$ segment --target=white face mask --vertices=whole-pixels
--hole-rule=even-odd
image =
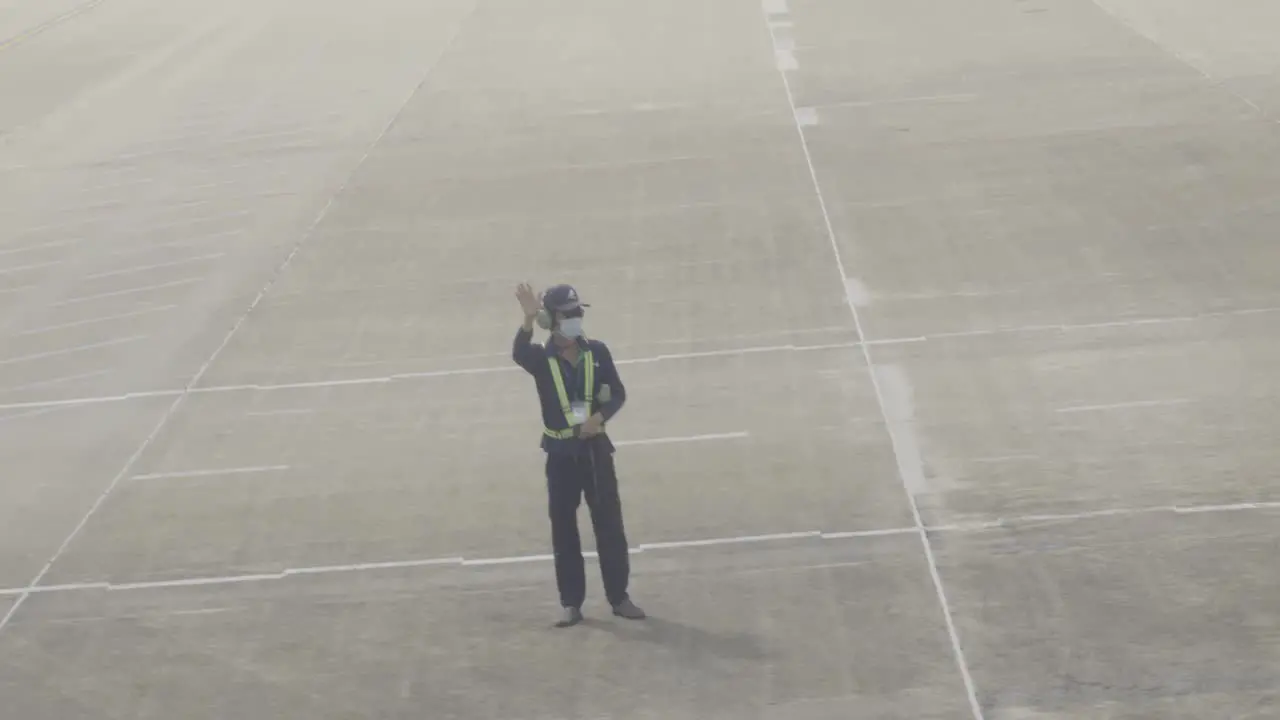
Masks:
[[[582,318],[567,318],[560,321],[557,331],[559,334],[567,338],[579,338],[582,334]]]

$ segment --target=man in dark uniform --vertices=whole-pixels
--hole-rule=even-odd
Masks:
[[[525,316],[513,342],[513,360],[533,376],[540,402],[544,427],[542,446],[546,454],[546,475],[556,575],[562,613],[556,625],[565,628],[581,622],[586,589],[584,560],[581,549],[577,513],[582,497],[586,498],[594,531],[605,592],[614,614],[627,619],[642,619],[646,615],[628,597],[629,553],[613,459],[614,448],[605,431],[605,425],[622,407],[627,396],[607,345],[599,341],[586,339],[581,328],[585,308],[573,287],[558,284],[545,292],[540,302],[529,285],[521,284],[516,294]],[[534,321],[553,333],[546,347],[532,342]]]

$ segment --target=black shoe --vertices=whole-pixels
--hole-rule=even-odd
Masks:
[[[579,624],[584,619],[582,613],[578,608],[570,607],[564,607],[559,620],[555,623],[555,627],[560,628],[567,628]]]
[[[613,614],[626,619],[637,620],[644,619],[646,615],[643,610],[634,604],[630,599],[627,599],[613,606]]]

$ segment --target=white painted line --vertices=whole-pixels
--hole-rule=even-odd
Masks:
[[[25,272],[31,270],[46,268],[64,264],[65,261],[55,261],[18,266],[13,266],[5,268],[0,268],[0,276]]]
[[[548,554],[541,554],[537,555],[517,556],[469,560],[463,560],[461,564],[464,566],[477,566],[500,565],[516,564],[533,562],[548,561],[554,560],[554,555]],[[589,555],[589,553],[583,552],[584,557]]]
[[[810,538],[821,538],[821,531],[802,531],[798,532],[717,538],[694,540],[647,543],[639,545],[636,550],[640,552],[656,550],[714,546],[722,545],[745,544],[786,540]]]
[[[262,466],[230,468],[193,470],[189,471],[163,472],[135,475],[132,480],[147,480],[221,476],[247,474],[254,474],[287,471],[291,467],[286,465],[274,465],[272,466]]]
[[[1078,406],[1059,408],[1055,412],[1062,413],[1072,413],[1102,411],[1137,408],[1159,407],[1192,403],[1191,399],[1179,398],[1160,400],[1137,401],[1098,405]]]
[[[184,247],[205,243],[227,237],[241,236],[247,234],[247,230],[241,229],[231,230],[199,235],[194,237],[185,237],[181,239],[164,242],[132,246],[113,251],[108,254],[113,257],[141,254],[165,248]]]
[[[163,305],[146,308],[141,310],[57,324],[38,327],[20,332],[15,334],[16,337],[35,335],[64,329],[142,316],[144,315],[176,309],[181,306],[175,305]]]
[[[1001,518],[989,521],[918,527],[914,526],[842,532],[807,531],[644,543],[630,549],[630,554],[642,554],[646,552],[732,545],[745,545],[807,539],[831,541],[921,534],[922,530],[928,534],[985,532],[1035,523],[1076,521],[1090,519],[1168,513],[1177,515],[1280,510],[1280,501],[1197,506],[1155,506],[1131,508],[1115,508],[1064,514],[1040,514]],[[0,589],[0,597],[75,591],[126,591],[281,580],[291,577],[416,568],[457,566],[474,567],[499,566],[553,561],[554,555],[538,554],[472,559],[449,557],[290,568],[279,572],[122,583],[90,582]],[[584,552],[584,557],[596,557],[595,552]]]
[[[57,410],[57,408],[46,408],[21,412],[9,415],[0,416],[0,424],[7,423],[11,421],[41,416]]]
[[[1098,0],[1091,0],[1095,6],[1129,31],[1141,37],[1157,49],[1171,56],[1198,74],[1210,84],[1226,92],[1252,109],[1254,113],[1264,120],[1280,123],[1280,120],[1273,117],[1256,102],[1248,96],[1244,95],[1212,75],[1182,52],[1161,42],[1154,36],[1140,28],[1112,9],[1108,4]]]
[[[762,9],[766,15],[784,15],[789,13],[789,9],[787,0],[762,0]]]
[[[106,590],[111,591],[121,591],[184,587],[195,587],[209,585],[218,585],[257,582],[282,579],[286,576],[282,573],[259,574],[181,579],[168,581],[154,581],[118,584],[112,583],[108,584]]]
[[[82,242],[85,238],[71,238],[52,241],[35,245],[25,246],[0,250],[0,256],[30,252],[76,244]]]
[[[997,463],[1012,462],[1026,460],[1038,460],[1042,457],[1036,454],[1024,453],[1012,454],[996,456],[977,457],[969,458],[969,462],[976,463]]]
[[[300,409],[284,409],[276,410],[256,411],[245,413],[249,417],[262,417],[283,416],[313,414],[316,410],[308,408],[302,408]]]
[[[943,616],[957,667],[963,680],[974,720],[984,720],[983,710],[978,700],[976,687],[967,662],[928,533],[923,522],[913,490],[911,476],[903,474],[901,480],[926,559],[931,578]],[[856,303],[850,300],[846,302],[862,349],[868,375],[900,469],[911,466],[916,461],[906,450],[907,446],[899,432],[895,432],[895,424],[870,351]],[[822,217],[841,284],[847,289],[847,280],[851,277],[844,263],[838,238],[832,223],[811,151],[803,127],[797,122],[795,126],[800,147],[807,165],[816,201]],[[787,73],[780,70],[779,74],[788,103],[794,118],[797,108],[795,97]],[[769,32],[776,42],[776,30],[771,26]],[[769,17],[766,12],[764,19],[767,25]]]
[[[841,532],[821,533],[821,538],[825,540],[832,540],[853,539],[914,534],[919,531],[913,527],[905,527],[903,528],[893,528],[877,530]]]
[[[819,115],[817,109],[810,107],[797,108],[796,115],[796,122],[802,127],[812,127],[819,125]]]
[[[436,558],[418,560],[377,562],[342,565],[294,568],[284,570],[283,576],[308,575],[370,571],[392,569],[405,569],[463,564],[464,559],[460,557]]]
[[[194,616],[215,614],[219,614],[235,610],[236,608],[222,607],[224,608],[207,608],[188,610],[172,611],[166,614],[172,616]]]
[[[614,441],[614,445],[619,447],[628,446],[640,446],[664,444],[687,443],[733,439],[741,439],[750,437],[748,432],[738,432],[657,438]]]
[[[1262,502],[1258,503],[1241,503],[1222,505],[1196,506],[1174,506],[1173,511],[1180,514],[1234,512],[1252,510],[1265,510],[1280,509],[1280,502]]]
[[[863,343],[853,342],[843,342],[841,343],[833,343],[817,345],[801,346],[797,346],[792,349],[799,353],[838,349],[856,349]]]
[[[21,286],[13,287],[2,289],[0,289],[0,295],[17,293],[39,287],[39,285],[25,285]]]
[[[125,344],[143,339],[147,336],[132,336],[112,340],[32,354],[0,360],[0,365],[5,365],[82,352]]]
[[[935,340],[1006,334],[1014,334],[1038,332],[1067,332],[1105,329],[1137,327],[1151,325],[1185,323],[1217,318],[1236,317],[1280,312],[1280,307],[1263,307],[1201,313],[1196,315],[1141,318],[1091,323],[1017,326],[1013,327],[936,333],[917,338],[890,339],[872,342],[871,344],[890,344],[920,340]]]
[[[798,61],[791,50],[775,49],[775,64],[779,71],[784,72],[797,70],[799,67]],[[799,111],[793,110],[793,116]]]
[[[175,261],[139,266],[87,275],[84,279],[95,279],[135,273],[164,268],[174,267],[226,257],[224,253],[213,254],[193,257]]]
[[[818,108],[850,108],[873,107],[904,104],[958,102],[968,102],[976,100],[978,96],[974,94],[941,94],[935,95],[882,99],[876,100],[838,102],[821,104]]]
[[[872,298],[872,294],[865,284],[861,281],[855,278],[845,278],[845,289],[847,302],[856,307],[865,307],[871,304]]]
[[[111,403],[136,399],[182,396],[187,391],[179,390],[166,390],[164,391],[145,391],[113,396],[107,396],[87,397],[44,401],[8,403],[0,404],[0,410],[27,408],[81,406]]]
[[[939,333],[926,336],[865,340],[814,345],[775,345],[659,355],[647,357],[615,360],[617,365],[636,365],[705,358],[732,357],[764,353],[801,352],[919,343],[937,340],[1013,333],[1051,331],[1056,332],[1157,323],[1173,322],[1280,312],[1280,306],[1217,312],[1177,318],[1160,318],[1082,325],[1026,326],[1000,329]],[[172,390],[144,391],[111,396],[0,404],[0,410],[55,406],[99,404],[179,395],[184,393],[199,394],[212,394],[232,392],[264,392],[299,389],[321,389],[335,387],[383,384],[398,380],[414,380],[512,372],[521,372],[516,366],[502,366],[423,372],[347,379],[279,384],[246,384]],[[507,353],[494,353],[476,357],[499,357]],[[813,332],[825,332],[836,328],[818,328]]]
[[[22,385],[9,387],[0,389],[0,393],[7,392],[13,392],[40,387],[44,387],[109,374],[110,370],[100,370],[87,373],[83,373],[27,383]]]
[[[60,307],[79,303],[132,294],[142,293],[201,282],[201,278],[190,278],[186,279],[153,285],[129,288],[124,290],[103,293],[87,296],[81,296],[54,303],[50,307]]]
[[[90,583],[79,583],[38,586],[0,590],[0,595],[8,596],[29,594],[50,593],[93,590],[109,590],[109,584],[105,582],[92,582]]]
[[[448,39],[443,45],[439,53],[426,69],[423,80],[411,91],[393,117],[367,147],[350,172],[307,227],[252,301],[226,334],[220,343],[180,391],[153,428],[106,486],[95,501],[28,585],[38,586],[54,565],[106,501],[115,489],[160,435],[182,404],[190,389],[198,384],[272,288],[328,214],[339,196],[347,189],[351,181],[421,89],[443,56],[454,44],[463,24],[478,9],[478,2],[473,4],[469,12],[455,24]],[[29,592],[20,595],[0,620],[0,633],[6,627],[13,616],[30,596]]]

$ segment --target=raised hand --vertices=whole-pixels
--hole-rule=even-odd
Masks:
[[[534,318],[541,308],[541,303],[534,292],[530,284],[526,283],[521,283],[517,288],[515,295],[522,309],[526,320]]]

